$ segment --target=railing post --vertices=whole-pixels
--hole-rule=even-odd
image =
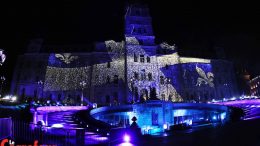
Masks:
[[[76,145],[85,145],[85,129],[81,128],[83,129],[76,129]]]

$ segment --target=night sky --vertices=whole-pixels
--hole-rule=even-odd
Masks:
[[[124,34],[124,13],[126,1],[120,0],[100,0],[80,2],[76,2],[72,0],[58,3],[39,1],[30,2],[22,1],[18,3],[13,2],[5,3],[0,1],[0,48],[6,49],[7,58],[6,63],[1,68],[1,72],[11,81],[12,69],[16,60],[17,54],[24,52],[29,39],[38,36],[44,37],[44,44],[49,45],[84,44],[90,44],[97,41],[103,41],[113,39],[119,41],[123,40]],[[171,44],[175,43],[178,46],[179,50],[183,49],[196,50],[198,48],[211,48],[215,46],[220,46],[224,48],[228,57],[227,59],[232,61],[239,65],[244,66],[253,77],[260,73],[258,54],[258,49],[260,46],[260,10],[255,3],[237,2],[230,2],[210,1],[206,2],[178,1],[148,1],[143,1],[148,4],[153,21],[154,34],[158,43],[165,41]]]

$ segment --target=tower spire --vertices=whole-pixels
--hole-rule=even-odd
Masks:
[[[154,44],[154,38],[152,26],[152,20],[149,13],[149,9],[147,5],[143,4],[138,2],[139,3],[134,2],[136,3],[129,4],[126,9],[125,20],[125,36],[128,37],[134,37],[140,42],[146,44],[144,43],[148,42],[150,46]]]

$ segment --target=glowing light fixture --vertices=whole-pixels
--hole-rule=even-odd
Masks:
[[[63,128],[63,125],[61,124],[54,124],[50,127],[55,128]]]
[[[167,128],[167,124],[164,124],[163,127],[164,130],[168,129]]]
[[[123,138],[124,138],[124,142],[129,142],[130,140],[130,136],[126,134],[125,134]]]

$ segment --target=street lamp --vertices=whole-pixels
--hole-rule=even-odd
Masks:
[[[134,93],[135,95],[134,89],[135,91],[134,87],[135,79],[134,77],[131,77],[130,82],[131,82],[132,94],[132,103],[136,102],[134,100],[134,95],[135,97]]]
[[[39,87],[41,90],[42,91],[38,90],[40,91],[39,94],[39,95],[42,95],[37,97],[42,98],[43,91],[43,87],[42,87],[44,83],[43,82],[42,80],[39,80],[37,83]],[[41,94],[40,93],[41,91]],[[39,100],[39,99],[38,98],[38,100]]]
[[[6,79],[4,76],[1,76],[0,79],[1,83],[0,92],[0,98],[2,95],[2,90],[3,84]]]
[[[164,122],[166,121],[165,118],[165,95],[163,100],[164,100],[162,103],[163,119],[163,124],[167,124]],[[164,80],[167,87],[167,95],[169,99],[168,88],[169,83],[170,85],[171,79],[170,78],[166,77]]]
[[[80,84],[81,90],[82,88],[81,99],[81,106],[83,106],[83,91],[86,85],[86,82],[85,81],[81,81]]]

